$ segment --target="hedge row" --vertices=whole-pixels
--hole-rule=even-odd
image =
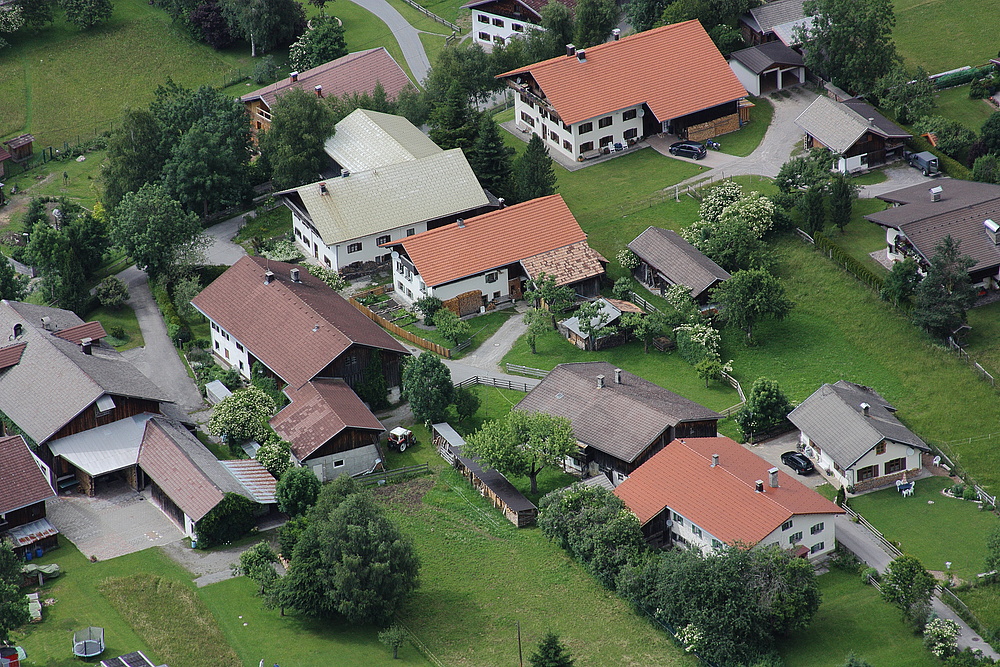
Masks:
[[[814,233],[815,246],[831,259],[839,264],[850,273],[879,293],[884,285],[884,277],[877,274],[859,261],[821,232]]]
[[[938,149],[932,146],[926,138],[918,135],[915,130],[907,128],[909,131],[914,132],[914,136],[907,140],[908,147],[915,152],[928,151],[938,157],[941,170],[947,175],[960,180],[973,180],[972,174],[971,170],[956,160],[948,156]]]
[[[933,80],[933,86],[937,89],[944,89],[954,87],[968,83],[988,75],[994,71],[993,64],[978,68],[972,68],[941,76]]]
[[[166,288],[159,284],[152,284],[151,289],[155,300],[164,318],[167,328],[168,336],[176,345],[178,340],[182,344],[192,339],[192,334],[179,315],[173,302]]]

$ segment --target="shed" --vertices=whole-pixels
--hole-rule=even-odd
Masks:
[[[205,392],[207,401],[212,405],[216,405],[224,399],[231,395],[233,393],[219,380],[215,380],[205,384]]]
[[[5,141],[4,142],[11,157],[14,162],[21,162],[29,158],[33,155],[33,145],[34,137],[30,134],[23,134],[19,136]]]
[[[620,319],[623,313],[631,313],[642,314],[643,310],[630,302],[614,299],[599,298],[595,301],[601,309],[599,315],[590,321],[595,330],[590,336],[584,332],[578,316],[571,317],[559,323],[559,332],[580,349],[589,350],[599,350],[622,344],[627,340],[627,332],[616,325],[620,324]]]
[[[650,226],[628,244],[628,248],[639,258],[640,263],[633,272],[633,276],[642,283],[663,293],[666,288],[673,285],[683,285],[689,288],[692,298],[703,304],[708,302],[710,290],[730,278],[730,274],[675,232],[671,230]]]
[[[757,96],[782,89],[789,86],[804,83],[806,74],[802,55],[790,48],[780,41],[771,41],[766,43],[733,52],[728,59],[733,72],[750,93]]]
[[[464,439],[447,423],[433,424],[432,430],[433,442],[440,454],[454,466],[472,485],[483,496],[491,501],[496,509],[501,510],[506,518],[519,528],[533,524],[537,518],[538,508],[510,483],[505,476],[495,470],[484,470],[476,459],[462,456],[462,449],[465,443]]]

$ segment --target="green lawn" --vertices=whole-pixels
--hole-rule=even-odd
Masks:
[[[348,48],[351,52],[384,46],[406,73],[413,81],[413,75],[391,30],[377,16],[348,0],[335,0],[326,6],[326,13],[336,16],[342,20]],[[317,14],[319,10],[304,2],[308,17]]]
[[[91,210],[97,200],[97,180],[100,174],[100,166],[105,154],[103,150],[86,154],[83,163],[75,160],[57,161],[50,161],[43,167],[5,178],[5,193],[9,194],[12,187],[16,185],[19,194],[24,193],[34,197],[48,196],[53,197],[65,197]],[[63,177],[64,172],[69,178]]]
[[[883,170],[879,169],[874,169],[865,174],[856,175],[851,177],[851,182],[857,186],[872,185],[881,183],[887,180],[887,177]]]
[[[850,500],[851,507],[864,516],[891,541],[898,542],[904,552],[917,556],[928,570],[945,571],[945,561],[952,562],[951,571],[959,578],[975,581],[975,575],[985,570],[986,536],[1000,525],[997,517],[992,513],[979,511],[976,503],[943,496],[939,491],[954,484],[947,478],[935,477],[917,481],[913,497],[905,498],[893,488],[859,496]]]
[[[127,343],[116,348],[121,351],[144,346],[144,339],[133,309],[127,306],[114,310],[102,307],[92,311],[83,319],[87,321],[97,320],[103,325],[106,332],[110,333],[113,328],[122,327],[127,335]]]
[[[969,85],[964,85],[936,92],[934,97],[938,107],[931,113],[956,121],[973,130],[978,134],[986,120],[996,109],[987,100],[975,100],[969,98]]]
[[[886,271],[883,266],[872,258],[869,253],[881,249],[885,249],[886,244],[884,228],[869,222],[862,217],[886,209],[886,204],[876,199],[858,199],[853,206],[851,222],[846,226],[843,232],[831,226],[823,231],[826,235],[850,254],[877,273],[882,274]]]
[[[741,157],[749,155],[758,147],[772,120],[774,111],[773,104],[765,98],[751,97],[747,98],[755,105],[750,111],[750,122],[738,131],[724,135],[718,138],[719,142],[722,146],[721,152]]]
[[[835,569],[817,578],[823,597],[821,606],[809,627],[792,635],[779,648],[786,667],[841,667],[851,651],[871,664],[880,667],[935,667],[941,664],[932,654],[923,648],[921,638],[915,635],[902,621],[898,609],[884,601],[873,587],[862,585],[858,576]]]
[[[1000,631],[1000,586],[994,584],[955,592],[965,604],[971,608],[978,619],[987,629],[995,635]]]
[[[469,347],[457,354],[452,358],[459,359],[475,351],[485,340],[491,336],[512,316],[520,316],[512,309],[506,309],[477,316],[467,320],[470,326],[470,332],[472,336],[472,343]],[[403,328],[425,339],[439,344],[447,348],[454,347],[454,343],[441,335],[437,329],[425,329],[418,327],[413,323]]]
[[[402,613],[402,619],[444,664],[455,667],[468,666],[483,667],[517,665],[517,626],[519,622],[526,657],[549,629],[561,635],[580,667],[611,665],[696,665],[694,659],[682,655],[666,636],[636,614],[614,594],[600,587],[584,570],[534,528],[516,529],[454,471],[446,470],[433,480],[423,479],[409,483],[410,490],[384,488],[383,493],[395,492],[389,506],[394,520],[412,537],[422,564],[421,585]]]
[[[975,66],[982,64],[995,55],[997,50],[996,29],[997,24],[996,5],[982,0],[898,0],[894,3],[897,23],[892,35],[900,54],[910,67],[923,66],[930,75],[966,65]]]
[[[234,243],[243,245],[249,249],[251,238],[260,237],[264,240],[283,237],[292,233],[292,224],[291,211],[285,206],[279,206],[268,211],[259,213],[255,218],[245,218],[245,223],[233,239]]]

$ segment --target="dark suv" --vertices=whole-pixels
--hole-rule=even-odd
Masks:
[[[783,463],[795,471],[798,475],[807,475],[815,471],[814,464],[806,456],[796,451],[790,451],[782,454],[780,458]]]
[[[668,150],[673,155],[697,159],[703,159],[707,154],[707,148],[701,143],[690,141],[681,141],[671,144]]]

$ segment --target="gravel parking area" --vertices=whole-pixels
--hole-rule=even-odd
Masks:
[[[798,430],[790,432],[762,442],[752,446],[743,445],[784,472],[793,476],[809,488],[814,488],[828,481],[817,468],[816,472],[809,475],[798,475],[790,468],[782,463],[780,457],[783,452],[796,450],[799,436]]]

